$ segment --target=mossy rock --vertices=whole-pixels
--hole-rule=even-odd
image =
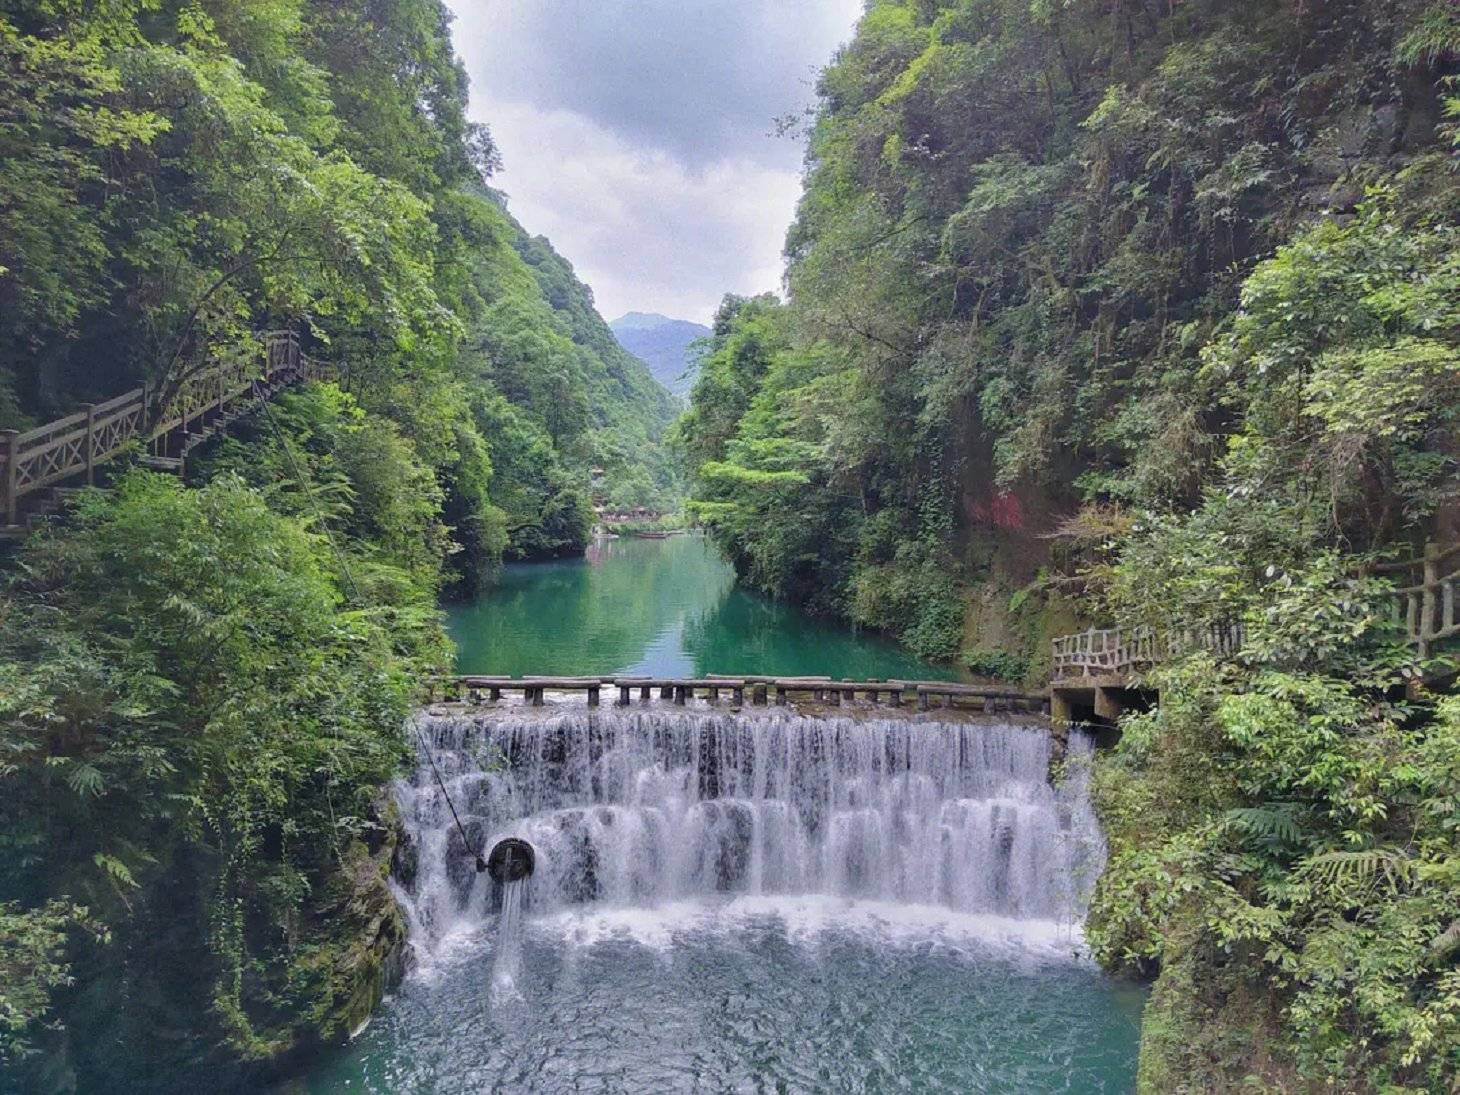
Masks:
[[[407,927],[388,880],[403,836],[397,806],[387,799],[379,808],[387,836],[373,850],[358,840],[344,850],[342,868],[331,880],[325,904],[315,912],[316,923],[329,926],[326,941],[311,954],[307,964],[328,987],[311,1012],[308,1041],[328,1044],[342,1041],[364,1024],[385,995],[403,974]]]

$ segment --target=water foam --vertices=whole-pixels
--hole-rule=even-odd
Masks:
[[[831,938],[853,938],[883,947],[902,948],[937,947],[948,951],[984,954],[997,947],[1066,960],[1085,956],[1079,926],[1052,920],[1018,919],[991,914],[959,912],[946,907],[848,899],[829,895],[741,896],[723,902],[685,900],[648,908],[594,904],[544,915],[531,921],[531,933],[571,948],[589,948],[608,942],[626,942],[662,952],[691,937],[718,936],[728,940],[756,929],[772,929],[792,943],[812,946]]]
[[[749,715],[651,710],[578,712],[422,716],[418,725],[468,830],[464,843],[427,768],[397,788],[416,865],[397,882],[416,946],[426,956],[477,940],[500,906],[501,893],[472,867],[471,855],[510,835],[528,839],[537,850],[537,871],[522,889],[531,932],[557,935],[567,946],[591,946],[613,939],[664,949],[679,936],[773,922],[792,940],[811,942],[832,933],[874,936],[888,945],[1011,946],[1064,957],[1080,948],[1078,924],[1105,852],[1085,787],[1089,740],[1073,733],[1067,777],[1056,787],[1048,779],[1050,739],[1042,728],[998,723],[802,717],[778,712]]]

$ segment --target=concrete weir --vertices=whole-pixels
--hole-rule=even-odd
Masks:
[[[505,694],[520,693],[524,704],[543,707],[548,693],[585,694],[588,707],[600,706],[604,692],[616,693],[616,704],[621,707],[650,702],[655,696],[681,706],[700,697],[713,706],[726,699],[732,706],[787,706],[794,697],[833,707],[856,705],[858,699],[869,706],[914,707],[924,712],[935,708],[1002,712],[1049,713],[1049,693],[935,681],[889,680],[833,680],[827,677],[731,676],[710,675],[698,678],[631,676],[578,677],[525,676],[516,677],[466,675],[439,678],[431,683],[429,701],[480,705],[500,703]]]
[[[698,900],[817,895],[939,908],[954,912],[1077,925],[1104,859],[1104,844],[1087,792],[1089,765],[1071,764],[1051,781],[1057,743],[1038,717],[870,708],[806,711],[768,704],[736,710],[699,703],[687,709],[661,702],[593,709],[571,701],[542,709],[513,702],[495,708],[445,704],[416,716],[422,765],[397,788],[413,851],[411,876],[400,881],[418,947],[470,919],[489,915],[507,900],[490,871],[498,849],[531,846],[535,862],[523,901],[539,914],[555,914],[594,900],[619,908]],[[1092,754],[1092,736],[1076,729],[1062,745],[1076,758]],[[478,855],[488,860],[488,876],[470,869]],[[461,822],[445,806],[448,789]]]

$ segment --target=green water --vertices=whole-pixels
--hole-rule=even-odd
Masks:
[[[517,996],[500,999],[489,990],[493,940],[488,930],[458,939],[444,954],[428,957],[352,1046],[321,1064],[304,1084],[309,1095],[474,1095],[479,1092],[605,1093],[780,1092],[833,1095],[849,1092],[911,1092],[953,1095],[1119,1094],[1133,1091],[1143,991],[1102,977],[1094,968],[1051,952],[908,923],[893,910],[885,927],[877,916],[826,919],[789,900],[744,917],[708,917],[683,907],[637,912],[582,912],[528,923]]]
[[[703,536],[687,535],[660,540],[618,539],[594,545],[585,559],[507,565],[498,584],[475,601],[448,609],[448,628],[458,647],[457,669],[464,673],[515,675],[594,675],[813,674],[855,679],[957,679],[956,669],[924,662],[882,636],[860,633],[738,588],[731,568]]]
[[[892,1091],[964,1093],[1127,1092],[1133,1090],[1144,991],[1106,977],[1082,953],[1077,926],[954,912],[946,908],[808,894],[753,896],[706,892],[693,899],[618,904],[602,901],[529,911],[521,938],[501,951],[516,955],[510,994],[494,989],[499,920],[466,866],[465,887],[413,937],[415,966],[360,1037],[319,1061],[299,1086],[312,1095],[508,1092],[803,1092]],[[461,671],[499,674],[724,673],[826,674],[837,677],[946,678],[951,670],[922,662],[880,637],[852,632],[737,589],[730,569],[703,538],[687,536],[658,541],[620,540],[600,544],[585,560],[511,566],[490,593],[449,613]],[[402,807],[422,855],[447,856],[430,838],[445,831],[442,817]],[[593,815],[608,834],[632,823],[634,812],[605,806]],[[656,787],[686,776],[651,767],[640,790],[652,806]],[[425,872],[407,899],[408,908],[434,908],[418,891],[432,892]],[[458,782],[469,825],[485,806]],[[432,785],[419,772],[404,801]],[[538,851],[549,866],[554,843]],[[669,846],[698,847],[687,836]]]

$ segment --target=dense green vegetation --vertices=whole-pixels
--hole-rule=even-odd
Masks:
[[[84,500],[64,535],[33,540],[5,601],[0,664],[4,798],[0,812],[6,916],[14,918],[0,966],[25,963],[4,988],[5,1058],[36,1086],[186,1088],[233,1060],[264,1064],[360,1021],[379,996],[386,964],[404,933],[384,880],[395,838],[383,788],[406,753],[400,728],[418,690],[418,673],[441,663],[444,645],[431,603],[406,569],[380,561],[352,568],[361,587],[350,604],[336,559],[323,537],[230,474],[192,490],[167,477],[138,471]],[[76,946],[70,973],[47,972],[29,952],[56,966],[65,952],[56,927],[70,919],[110,941]],[[39,1024],[59,1017],[79,1037],[40,1039]],[[55,1010],[45,991],[71,984],[75,987]]]
[[[629,502],[670,508],[676,474],[657,442],[675,407],[642,364],[618,347],[571,268],[543,239],[526,236],[488,182],[499,161],[488,130],[465,120],[466,79],[450,48],[448,11],[436,0],[128,0],[100,5],[58,0],[0,2],[0,427],[25,428],[147,382],[157,410],[190,374],[228,356],[261,357],[257,331],[291,326],[314,355],[338,365],[338,381],[294,390],[189,460],[187,483],[127,470],[12,558],[0,611],[0,1088],[186,1090],[257,1081],[369,1013],[397,956],[403,930],[384,882],[396,836],[385,786],[410,751],[401,728],[421,674],[448,664],[436,598],[484,582],[499,559],[579,552],[590,531],[589,468],[600,467]]]
[[[1325,4],[1142,0],[881,0],[823,76],[800,212],[788,240],[790,299],[727,300],[679,434],[696,478],[694,507],[755,586],[895,633],[921,652],[1037,679],[1056,620],[1149,625],[1167,633],[1194,624],[1244,622],[1246,641],[1233,659],[1192,652],[1159,665],[1160,709],[1133,718],[1096,775],[1113,851],[1091,915],[1090,938],[1101,960],[1157,978],[1143,1036],[1141,1083],[1150,1091],[1449,1091],[1460,1076],[1460,727],[1454,702],[1404,688],[1422,669],[1389,620],[1388,588],[1366,565],[1433,539],[1455,541],[1460,279],[1460,17],[1451,3],[1355,0]]]
[[[465,79],[450,50],[445,9],[426,0],[338,5],[279,0],[208,5],[83,5],[21,2],[1,8],[0,170],[0,425],[25,427],[148,380],[163,397],[191,372],[221,355],[256,353],[255,330],[290,324],[308,335],[314,352],[348,367],[344,382],[368,414],[392,419],[448,494],[464,581],[504,550],[515,557],[581,548],[586,468],[596,464],[635,484],[646,502],[673,491],[673,473],[653,443],[674,408],[643,366],[617,346],[583,286],[544,240],[527,237],[484,182],[498,162],[487,130],[464,122]]]

